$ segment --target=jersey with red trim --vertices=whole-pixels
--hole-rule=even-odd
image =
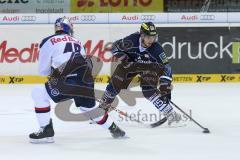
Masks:
[[[43,39],[43,40],[40,45],[39,58],[39,71],[40,75],[46,76],[50,75],[51,71],[51,67],[56,68],[60,67],[63,64],[69,60],[73,52],[79,52],[81,55],[86,56],[86,53],[84,48],[79,40],[67,34],[56,34]]]

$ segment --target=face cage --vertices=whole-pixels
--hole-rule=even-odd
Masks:
[[[63,31],[65,33],[64,30],[60,27],[59,26],[55,26],[55,33],[58,31]],[[66,33],[66,34],[70,34],[68,35],[73,36],[74,32],[73,33],[73,29],[70,29],[69,33]]]

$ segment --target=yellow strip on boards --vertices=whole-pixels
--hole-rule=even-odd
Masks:
[[[177,74],[173,75],[173,82],[176,83],[215,83],[224,82],[222,83],[231,82],[240,82],[240,74]],[[14,75],[10,76],[0,76],[0,84],[34,84],[43,83],[47,81],[47,77],[40,76],[36,76],[24,75],[23,76],[19,75]],[[95,84],[96,83],[108,83],[110,79],[110,76],[108,75],[98,75],[94,77]],[[135,77],[133,81],[134,83],[139,82],[139,78],[137,77]]]

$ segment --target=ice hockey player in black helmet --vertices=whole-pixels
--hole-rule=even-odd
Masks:
[[[140,30],[141,37],[142,47],[147,48],[151,46],[154,42],[157,42],[158,38],[157,30],[156,29],[155,25],[151,22],[145,22],[147,23],[142,23]]]
[[[158,43],[158,36],[157,31],[155,25],[151,22],[145,22],[141,24],[140,32],[137,32],[118,40],[113,43],[111,51],[113,55],[121,60],[121,63],[118,65],[113,74],[102,98],[103,103],[99,106],[108,108],[122,89],[127,89],[130,83],[135,76],[138,75],[140,76],[140,84],[144,97],[150,101],[168,120],[168,125],[172,125],[173,121],[177,123],[181,120],[181,116],[179,113],[175,112],[169,101],[171,99],[172,79],[172,71],[167,57],[160,43]]]

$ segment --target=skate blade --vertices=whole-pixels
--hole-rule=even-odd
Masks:
[[[112,138],[117,140],[120,139],[118,140],[123,139],[129,139],[131,137],[124,135],[126,136],[118,137],[112,137]]]
[[[45,137],[47,138],[37,139],[30,139],[30,143],[37,144],[41,144],[50,143],[54,143],[54,138],[52,137]]]

